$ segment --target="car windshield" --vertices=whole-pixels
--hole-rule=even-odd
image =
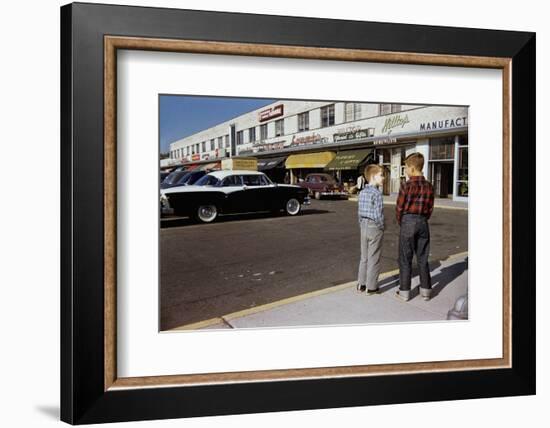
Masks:
[[[186,174],[180,181],[180,183],[190,185],[194,184],[207,173],[203,172],[205,171],[196,171]]]
[[[200,186],[214,186],[218,185],[219,181],[217,178],[211,175],[204,175],[204,176],[195,182],[194,184]]]
[[[187,174],[185,171],[175,171],[171,173],[164,179],[164,183],[169,184],[174,184],[178,182],[183,176]]]

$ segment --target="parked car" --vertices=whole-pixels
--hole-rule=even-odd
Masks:
[[[172,213],[179,216],[189,216],[203,223],[213,222],[219,215],[268,211],[277,213],[284,209],[286,214],[293,216],[300,213],[302,204],[309,204],[309,199],[307,189],[292,185],[274,184],[263,172],[251,171],[224,170],[210,172],[197,181],[195,185],[179,186],[161,190],[161,207],[164,214]]]
[[[299,186],[308,189],[309,195],[315,197],[315,199],[320,199],[325,196],[330,196],[347,197],[348,193],[342,184],[332,176],[330,174],[322,173],[311,173],[306,176],[304,180],[299,183]]]
[[[188,185],[195,184],[195,182],[204,176],[208,171],[183,171],[175,171],[170,174],[160,185],[161,189],[184,185]]]

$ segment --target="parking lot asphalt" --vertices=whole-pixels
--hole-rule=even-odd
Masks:
[[[357,273],[359,254],[359,231],[356,202],[344,200],[314,200],[300,215],[293,217],[283,215],[257,214],[222,217],[212,224],[196,224],[187,219],[163,220],[160,232],[160,291],[161,331],[212,318],[355,280]],[[430,260],[437,262],[446,258],[450,255],[467,251],[468,243],[468,210],[435,209],[430,221],[431,233]],[[397,269],[398,226],[395,219],[393,206],[387,204],[385,208],[386,224],[382,253],[381,272]]]

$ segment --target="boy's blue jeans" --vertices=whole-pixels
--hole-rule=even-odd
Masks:
[[[430,248],[430,233],[428,223],[425,216],[418,214],[404,214],[401,220],[398,261],[399,267],[400,290],[407,291],[411,289],[412,258],[416,253],[420,279],[420,287],[431,291],[431,278],[428,260]]]

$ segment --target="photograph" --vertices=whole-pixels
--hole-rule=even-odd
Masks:
[[[159,94],[159,330],[172,332],[206,330],[357,325],[380,323],[468,322],[468,106],[412,104],[391,100],[314,100],[192,95],[188,94]]]

